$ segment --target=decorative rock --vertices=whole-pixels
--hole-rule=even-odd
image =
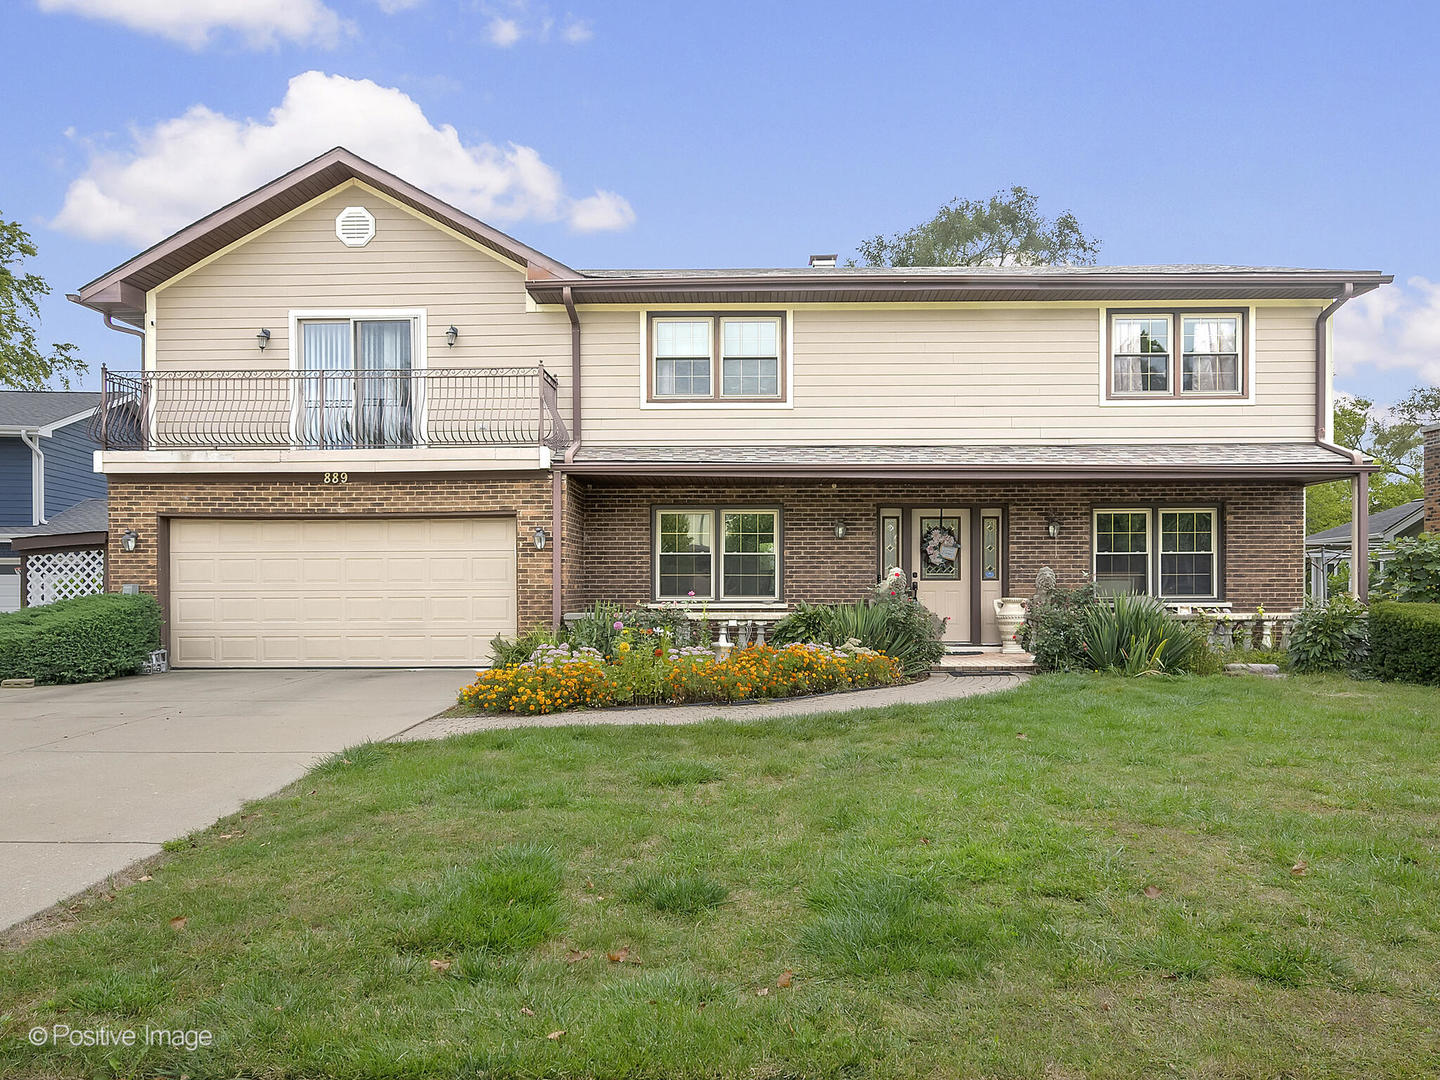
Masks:
[[[8,679],[0,680],[0,687],[7,688],[31,688],[35,686],[35,682],[34,678],[12,678]]]
[[[1274,664],[1254,663],[1233,663],[1225,665],[1225,675],[1258,675],[1266,677],[1280,677],[1278,665]]]

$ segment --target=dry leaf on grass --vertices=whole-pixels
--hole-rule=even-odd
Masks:
[[[567,964],[573,964],[588,959],[592,954],[590,950],[569,950],[564,957]]]
[[[146,882],[152,880],[152,875],[147,874],[145,875],[141,875],[137,880],[141,882]]]
[[[1144,895],[1148,898],[1153,899],[1158,898],[1161,894],[1160,888],[1154,885],[1147,885],[1144,890]]]
[[[756,993],[757,996],[768,996],[770,993],[770,988],[768,986],[757,988]]]
[[[169,920],[169,924],[171,928],[177,931],[184,929],[188,921],[188,917],[182,915],[174,917]]]
[[[528,1007],[522,1006],[520,1010],[521,1014],[529,1017],[533,1017],[536,1013]]]
[[[777,980],[777,986],[780,988],[787,988],[791,987],[793,980],[793,971],[786,969]]]
[[[1028,736],[1023,732],[1016,735],[1017,740],[1028,741]]]
[[[607,953],[607,959],[612,963],[623,963],[627,960],[630,950],[628,946],[624,946],[619,949]]]
[[[1291,874],[1298,877],[1305,876],[1308,872],[1308,865],[1304,859],[1299,859],[1291,868]]]
[[[447,958],[432,958],[429,962],[431,969],[438,972],[443,972],[447,971],[451,968],[453,961]]]
[[[547,1039],[554,1041],[558,1040],[566,1034],[566,1030],[562,1029],[550,1033],[547,1035]]]

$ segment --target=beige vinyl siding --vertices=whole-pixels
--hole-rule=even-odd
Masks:
[[[1307,440],[1314,437],[1314,306],[1256,306],[1254,402],[1102,404],[1101,320],[1098,306],[890,307],[793,309],[793,386],[790,408],[640,408],[643,371],[640,312],[584,308],[582,353],[586,443],[764,444],[929,443],[1006,443]]]
[[[564,311],[527,311],[523,272],[361,187],[342,188],[307,209],[155,292],[155,361],[158,369],[287,369],[291,366],[288,317],[291,310],[374,308],[426,310],[428,367],[531,366],[541,361],[561,381],[560,405],[569,422],[570,325]],[[364,205],[376,218],[376,236],[365,247],[345,247],[334,234],[335,219],[345,206]],[[255,334],[263,326],[273,334],[263,355],[256,346]],[[445,330],[453,323],[460,332],[455,347],[446,346]]]

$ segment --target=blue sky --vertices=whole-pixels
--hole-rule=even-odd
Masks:
[[[799,265],[813,251],[851,252],[863,236],[902,229],[929,216],[942,201],[1025,183],[1049,212],[1070,208],[1102,242],[1101,263],[1212,262],[1386,269],[1398,284],[1346,308],[1337,324],[1340,389],[1393,402],[1415,383],[1440,382],[1440,223],[1434,189],[1440,169],[1440,90],[1431,55],[1440,38],[1440,5],[1288,3],[728,3],[716,5],[479,0],[9,0],[0,21],[8,62],[0,69],[1,215],[27,224],[42,251],[33,265],[56,289],[42,316],[45,340],[75,340],[93,365],[131,366],[134,346],[62,296],[182,224],[339,141],[574,266]]]

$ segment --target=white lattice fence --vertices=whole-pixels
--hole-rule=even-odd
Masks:
[[[104,592],[104,549],[92,549],[31,553],[26,558],[26,601],[29,606],[38,606],[65,599]]]

